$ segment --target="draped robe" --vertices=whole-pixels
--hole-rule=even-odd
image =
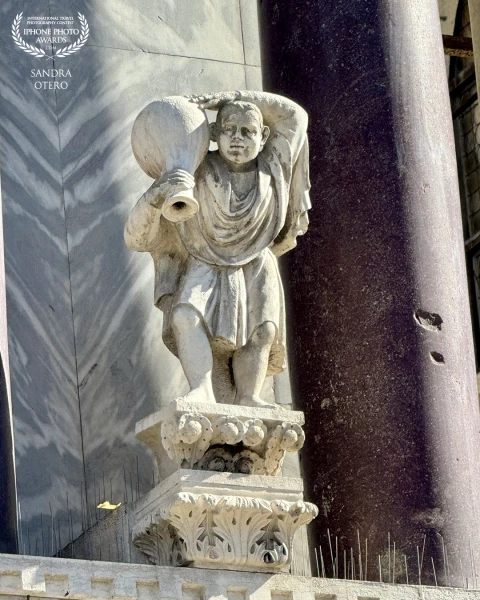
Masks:
[[[255,185],[244,199],[237,198],[231,186],[232,176],[218,151],[209,153],[195,174],[196,185],[194,195],[199,204],[198,214],[186,221],[174,224],[165,219],[157,208],[142,206],[142,198],[131,214],[126,226],[126,242],[134,250],[149,250],[155,263],[155,303],[164,313],[163,339],[168,348],[177,356],[177,349],[170,322],[171,312],[176,305],[189,305],[201,317],[212,345],[233,352],[246,344],[257,327],[266,322],[274,323],[277,335],[270,351],[268,374],[278,373],[285,368],[285,319],[284,296],[276,258],[296,245],[296,237],[306,232],[308,224],[307,212],[310,208],[308,166],[308,144],[305,132],[294,147],[284,134],[275,130],[257,159]],[[149,243],[143,232],[148,230]]]

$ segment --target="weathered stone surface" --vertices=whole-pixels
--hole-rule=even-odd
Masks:
[[[105,1],[95,0],[87,5],[84,0],[68,0],[68,4],[61,0],[51,0],[51,14],[76,14],[79,10],[93,24],[87,45],[94,47],[102,47],[120,50],[125,57],[127,52],[137,52],[150,54],[214,60],[220,63],[231,63],[244,64],[244,42],[242,38],[242,28],[245,27],[252,47],[251,52],[258,52],[258,34],[248,24],[249,12],[255,11],[255,0],[246,0],[244,18],[241,16],[238,3],[227,0],[207,0],[201,3],[193,3],[189,0],[180,0],[161,2],[153,0],[142,0],[132,3],[127,0],[109,0]]]
[[[277,409],[199,403],[180,399],[172,402],[164,409],[147,417],[136,424],[136,437],[154,453],[160,469],[169,458],[173,465],[210,471],[263,474],[272,476],[280,473],[286,453],[297,453],[303,446],[305,437],[301,426],[304,421],[302,413]]]
[[[252,475],[203,473],[180,469],[137,503],[132,538],[137,551],[144,553],[153,564],[178,566],[191,565],[196,567],[275,572],[286,570],[292,561],[294,536],[297,530],[311,521],[319,511],[314,505],[303,502],[303,483],[297,479],[272,478]]]
[[[137,117],[132,132],[132,147],[139,165],[154,181],[133,207],[125,226],[125,242],[130,249],[151,254],[155,268],[155,304],[164,314],[163,340],[170,351],[179,358],[190,387],[186,399],[202,402],[229,401],[218,394],[218,376],[213,365],[224,363],[224,378],[235,386],[235,403],[246,406],[268,406],[260,396],[266,375],[282,372],[285,368],[285,315],[283,290],[276,259],[296,246],[296,238],[306,232],[308,224],[309,197],[307,115],[299,105],[282,96],[260,92],[239,90],[181,97],[167,97],[148,105]],[[217,111],[216,120],[207,127],[206,109]],[[208,153],[208,130],[219,150]]]
[[[136,564],[130,565],[90,561],[0,555],[0,593],[6,598],[13,600],[29,597],[36,598],[63,598],[68,593],[67,597],[76,600],[102,599],[110,597],[132,600],[152,600],[159,598],[173,600],[287,600],[350,600],[354,598],[384,600],[442,600],[479,600],[480,594],[478,590],[457,589],[411,585],[410,586],[292,576],[283,574],[244,573],[232,571],[163,567]]]
[[[293,3],[265,0],[260,4],[265,89],[289,95],[309,110],[313,201],[312,221],[309,234],[286,260],[293,364],[297,402],[306,414],[306,456],[321,456],[321,461],[306,460],[309,496],[321,506],[316,538],[327,548],[326,528],[339,539],[341,555],[356,543],[358,529],[362,540],[368,538],[368,557],[380,555],[387,573],[387,534],[396,543],[397,557],[405,552],[411,569],[417,564],[416,545],[421,549],[425,538],[425,579],[433,557],[436,566],[443,565],[442,538],[448,549],[451,583],[473,577],[468,539],[479,565],[479,520],[479,421],[452,128],[437,6],[434,0],[405,2],[369,0],[329,1],[321,4],[308,0]],[[441,328],[426,327],[414,317],[418,310],[441,315]],[[397,569],[397,581],[406,574]]]

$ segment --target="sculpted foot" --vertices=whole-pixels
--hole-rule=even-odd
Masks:
[[[204,403],[216,403],[215,396],[214,398],[213,392],[209,392],[203,388],[199,387],[193,389],[187,394],[180,399],[189,402]]]
[[[243,396],[238,400],[237,404],[244,406],[275,409],[276,408],[275,404],[268,403],[262,400],[259,396],[252,395],[250,396]]]

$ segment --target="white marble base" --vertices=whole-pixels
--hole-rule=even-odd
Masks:
[[[154,453],[159,464],[165,459],[165,454],[180,467],[214,471],[238,472],[246,474],[277,475],[280,471],[287,452],[297,452],[303,445],[305,437],[301,426],[304,421],[303,413],[284,410],[277,406],[270,408],[249,407],[221,404],[206,404],[190,402],[178,398],[165,408],[138,422],[136,426],[136,437]]]
[[[243,570],[274,573],[287,569],[291,564],[294,535],[299,528],[309,523],[319,512],[313,504],[303,502],[303,482],[299,479],[228,473],[215,473],[180,469],[137,503],[132,537],[135,547],[146,556],[153,564]]]
[[[366,581],[354,581],[308,577],[299,577],[283,574],[242,573],[183,568],[161,567],[146,565],[8,555],[0,555],[0,595],[6,600],[21,600],[27,598],[67,598],[71,600],[93,600],[109,598],[120,600],[204,600],[352,600],[356,599],[387,600],[480,600],[480,590],[474,590],[408,585],[396,585]]]

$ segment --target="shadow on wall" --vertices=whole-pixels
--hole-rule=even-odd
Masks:
[[[0,553],[17,553],[17,526],[15,480],[15,474],[13,458],[12,428],[8,394],[2,357],[0,355],[0,533]]]
[[[18,3],[7,1],[0,5],[1,29],[5,43],[2,49],[0,75],[1,104],[0,111],[3,208],[10,372],[14,420],[17,484],[19,512],[23,526],[19,533],[20,551],[33,552],[41,549],[41,535],[37,535],[41,514],[56,514],[64,508],[66,492],[69,492],[74,525],[78,525],[80,510],[80,497],[83,475],[68,270],[63,204],[54,93],[50,91],[35,92],[30,76],[32,67],[44,66],[39,61],[16,47],[10,37],[10,28],[19,8]],[[48,13],[48,3],[44,1],[36,5],[37,14]]]
[[[91,26],[91,38],[78,53],[55,61],[55,68],[71,72],[66,90],[34,90],[31,70],[54,66],[23,52],[12,43],[5,43],[1,73],[2,166],[12,392],[15,423],[18,489],[22,525],[19,539],[23,551],[34,554],[52,554],[104,515],[95,507],[106,499],[114,504],[135,500],[159,480],[152,459],[134,437],[135,422],[187,391],[186,382],[178,362],[162,344],[162,313],[153,307],[153,267],[150,256],[129,252],[123,241],[123,225],[132,206],[152,181],[137,166],[130,147],[130,131],[135,117],[146,104],[160,96],[246,87],[237,4],[223,2],[219,12],[211,2],[184,17],[186,3],[166,2],[162,19],[146,19],[157,10],[156,2],[147,2],[143,13],[126,3],[111,12],[111,4],[82,0],[68,0],[68,14],[83,13]],[[43,0],[21,7],[36,14],[66,14],[65,2]],[[9,40],[11,24],[20,7],[10,0],[0,6],[4,39]],[[135,18],[149,27],[139,29],[149,51],[143,51],[136,38]],[[209,47],[209,31],[220,22],[223,34]],[[118,28],[112,27],[120,14],[129,15]],[[184,56],[208,56],[208,60]],[[157,35],[160,27],[167,37]]]

